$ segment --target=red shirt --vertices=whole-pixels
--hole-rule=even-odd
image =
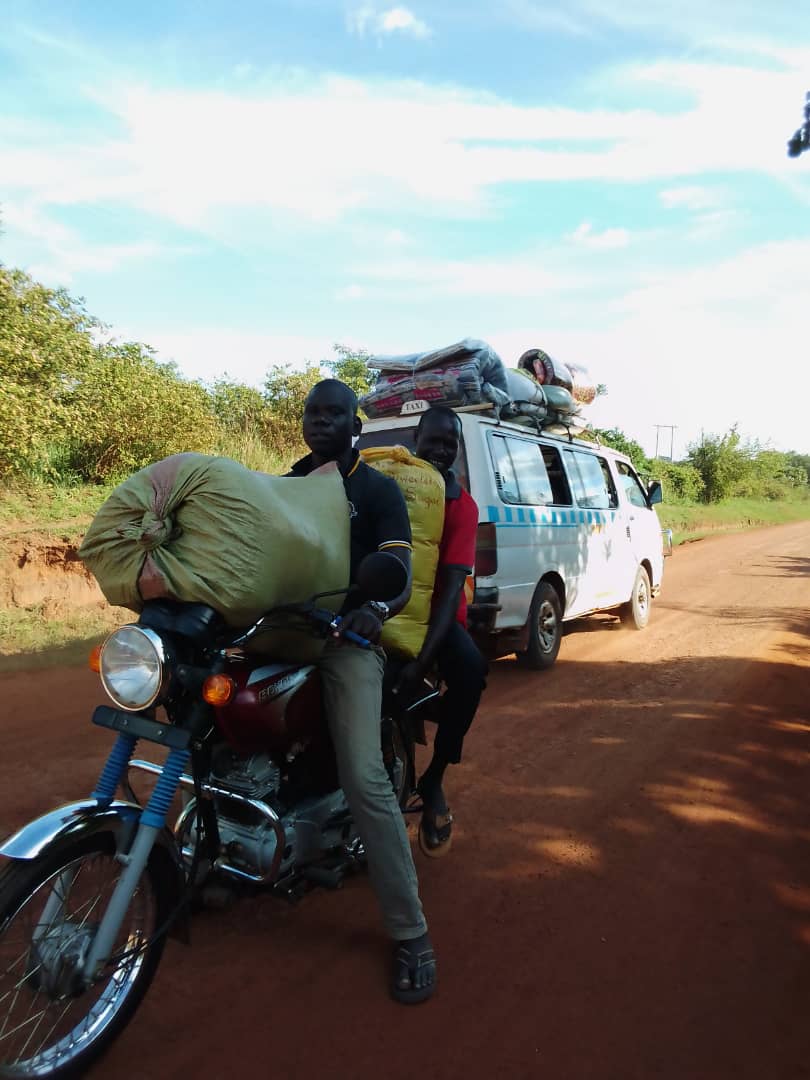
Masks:
[[[463,569],[468,576],[472,574],[474,569],[477,530],[479,514],[477,504],[452,475],[447,478],[446,485],[445,516],[442,537],[440,543],[437,573],[440,568],[449,566]],[[457,621],[466,629],[467,611],[467,598],[464,590],[462,590],[456,615]]]

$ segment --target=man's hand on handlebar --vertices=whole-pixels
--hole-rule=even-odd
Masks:
[[[334,633],[334,637],[340,639],[345,637],[346,631],[350,631],[369,641],[373,645],[378,645],[381,639],[382,623],[378,617],[369,609],[363,606],[349,612],[342,618],[339,629]]]

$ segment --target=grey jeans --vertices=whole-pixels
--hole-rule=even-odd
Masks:
[[[381,907],[386,930],[396,940],[409,940],[425,934],[427,927],[418,893],[418,882],[405,826],[382,755],[381,744],[381,707],[384,655],[382,651],[329,642],[318,664],[323,688],[325,710],[336,753],[339,778],[365,848],[371,882]]]

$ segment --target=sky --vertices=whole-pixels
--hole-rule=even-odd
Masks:
[[[142,0],[138,5],[0,0],[0,259],[50,285],[64,285],[112,328],[115,337],[149,344],[190,377],[211,380],[224,375],[259,385],[270,365],[322,361],[337,341],[378,353],[413,352],[451,344],[464,336],[491,342],[509,367],[527,347],[586,366],[609,390],[589,411],[596,426],[621,428],[652,451],[673,425],[676,458],[701,435],[737,425],[745,436],[781,448],[810,452],[810,158],[788,159],[785,143],[801,123],[805,91],[810,90],[810,19],[796,0],[414,0],[406,5],[336,0]]]

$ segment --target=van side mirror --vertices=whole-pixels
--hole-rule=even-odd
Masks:
[[[647,496],[650,507],[655,505],[663,503],[663,494],[662,485],[660,480],[653,480],[649,485],[647,491]]]

